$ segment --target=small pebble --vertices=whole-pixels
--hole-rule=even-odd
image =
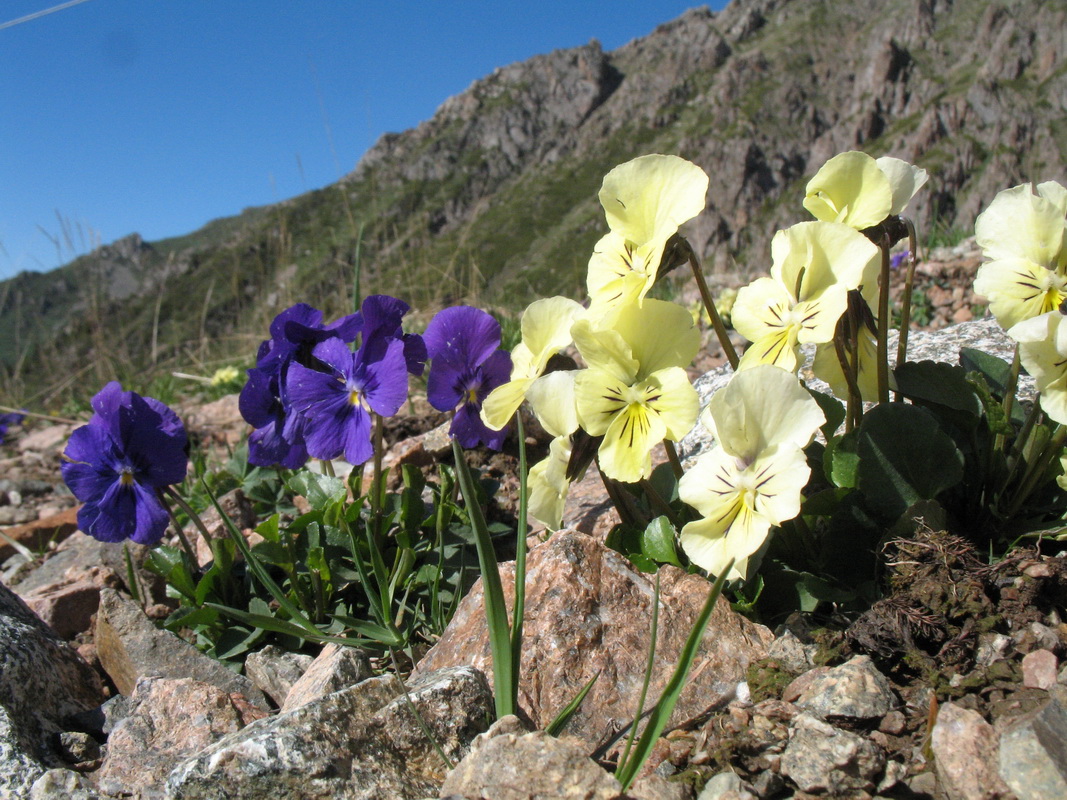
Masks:
[[[1053,652],[1043,649],[1039,649],[1026,654],[1022,660],[1023,683],[1025,687],[1049,690],[1057,683],[1057,676],[1058,660]]]

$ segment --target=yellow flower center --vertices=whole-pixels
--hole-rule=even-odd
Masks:
[[[119,478],[120,485],[125,486],[129,486],[134,484],[134,477],[132,471],[125,467],[120,473]]]

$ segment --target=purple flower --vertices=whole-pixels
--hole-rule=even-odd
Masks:
[[[239,408],[243,418],[255,428],[249,437],[249,463],[258,466],[272,466],[276,464],[287,469],[298,469],[307,461],[308,455],[301,430],[290,433],[290,438],[285,437],[286,411],[280,398],[279,377],[259,368],[247,370],[248,380],[239,397]]]
[[[499,348],[501,332],[499,324],[487,312],[468,306],[458,306],[442,310],[431,321],[424,335],[427,351],[431,364],[427,387],[427,399],[434,408],[443,411],[457,409],[449,432],[463,448],[470,448],[482,444],[498,451],[502,446],[506,435],[506,429],[498,431],[488,428],[480,418],[481,404],[493,389],[509,380],[512,367],[511,356]]]
[[[384,295],[375,295],[366,298],[361,305],[363,324],[361,348],[365,351],[367,360],[377,360],[391,340],[399,338],[404,342],[404,354],[408,372],[417,376],[422,374],[427,357],[426,348],[422,337],[416,334],[404,334],[401,325],[402,317],[410,310],[410,306],[399,299]]]
[[[353,454],[365,451],[353,443],[365,437],[348,429],[353,439],[347,444],[326,440],[340,430],[336,421],[332,427],[323,421],[321,403],[328,399],[337,400],[337,387],[350,380],[364,380],[370,373],[357,377],[355,363],[364,371],[374,372],[370,365],[385,360],[393,342],[399,342],[406,371],[417,375],[422,373],[427,354],[421,336],[403,333],[401,323],[410,306],[384,294],[364,299],[360,312],[342,318],[328,325],[322,325],[322,313],[306,304],[297,304],[280,313],[271,324],[271,338],[260,346],[256,368],[248,371],[249,378],[240,396],[241,415],[256,429],[249,437],[249,462],[256,465],[297,468],[305,462],[309,454],[321,458],[334,458],[342,452]],[[301,367],[298,383],[303,387],[298,401],[290,397],[289,371],[295,366]],[[308,371],[318,373],[336,384],[314,398],[309,395],[323,386],[323,379],[307,378]],[[326,349],[335,361],[328,363],[317,355],[319,346],[327,342],[337,343]],[[368,414],[346,414],[347,424],[370,423]],[[357,357],[341,345],[354,341],[362,335],[362,342]],[[310,447],[307,439],[309,424],[315,430],[316,444]],[[402,391],[406,399],[407,388],[405,375]],[[388,408],[390,404],[382,400],[382,408]],[[364,403],[366,409],[382,413]],[[391,366],[374,369],[390,370]],[[331,451],[331,456],[319,455]]]
[[[0,414],[0,443],[3,443],[4,439],[10,426],[21,424],[25,418],[25,414],[18,412],[8,412],[10,413]]]
[[[261,343],[257,356],[257,367],[248,371],[249,378],[239,397],[239,407],[243,417],[255,429],[249,438],[249,463],[259,466],[279,465],[288,468],[297,469],[306,462],[308,455],[303,435],[303,418],[289,413],[290,404],[285,396],[287,374],[291,364],[297,363],[320,370],[327,368],[312,355],[315,345],[329,339],[351,342],[357,338],[363,326],[363,316],[357,313],[343,317],[328,325],[322,323],[322,312],[301,302],[277,314],[270,327],[271,338]]]
[[[906,250],[891,255],[890,260],[890,268],[894,270],[898,269],[910,255],[910,251]]]
[[[304,434],[308,453],[315,458],[329,460],[343,455],[346,461],[357,466],[369,460],[374,451],[371,442],[371,412],[385,417],[395,414],[407,398],[407,365],[404,355],[404,341],[394,338],[387,343],[377,359],[371,359],[364,348],[353,354],[340,339],[329,339],[318,344],[312,351],[315,358],[328,368],[330,372],[320,372],[294,362],[289,368],[286,392],[292,411],[300,415],[305,421]]]
[[[80,530],[101,541],[116,542],[128,539],[151,546],[161,539],[168,523],[168,515],[158,495],[158,489],[184,480],[187,464],[187,439],[183,425],[175,413],[158,400],[123,391],[118,382],[111,382],[92,399],[95,412],[89,423],[73,432],[63,455],[62,476],[74,495],[84,504],[77,513]]]

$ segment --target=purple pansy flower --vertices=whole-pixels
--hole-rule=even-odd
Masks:
[[[894,270],[899,269],[902,264],[910,257],[910,250],[905,250],[891,255],[890,260],[890,268]]]
[[[386,344],[378,359],[372,361],[364,348],[353,354],[340,339],[329,339],[318,344],[312,351],[315,358],[331,371],[322,373],[295,362],[289,367],[286,392],[292,410],[305,420],[304,434],[308,452],[312,457],[328,460],[343,456],[350,464],[359,465],[369,460],[373,453],[371,441],[371,412],[384,416],[393,416],[407,399],[407,365],[404,355],[404,341],[394,338]]]
[[[308,455],[303,436],[303,418],[289,413],[289,404],[285,396],[287,371],[293,362],[318,369],[326,368],[311,355],[315,346],[328,338],[350,343],[357,338],[363,326],[363,316],[357,313],[343,317],[328,325],[322,323],[322,312],[304,303],[299,303],[279,313],[272,322],[270,328],[271,338],[260,345],[256,367],[248,371],[249,378],[239,397],[239,407],[243,417],[255,429],[249,438],[249,463],[259,466],[279,465],[288,468],[298,468],[306,462]]]
[[[458,306],[442,310],[431,321],[424,335],[428,355],[431,361],[427,387],[427,399],[434,408],[443,411],[457,409],[449,432],[463,448],[470,448],[482,444],[497,450],[502,447],[507,431],[490,429],[482,421],[480,415],[481,405],[492,390],[510,379],[512,364],[510,354],[500,349],[501,327],[487,312],[468,306]]]
[[[8,413],[0,414],[0,443],[3,443],[10,426],[20,424],[25,418],[25,414],[20,412],[10,412]]]
[[[418,376],[422,375],[427,357],[426,347],[422,337],[416,334],[404,334],[401,325],[402,317],[410,310],[410,306],[401,300],[385,295],[375,295],[366,298],[361,305],[363,320],[362,342],[361,346],[369,360],[377,360],[391,339],[401,339],[404,343],[404,354],[409,374]]]
[[[255,429],[249,436],[249,463],[258,466],[272,466],[276,464],[284,468],[298,469],[307,461],[308,455],[301,432],[289,439],[285,438],[286,410],[280,398],[279,379],[262,368],[248,369],[248,380],[239,397],[239,409],[243,417]]]
[[[62,476],[74,495],[85,504],[77,511],[80,530],[101,541],[116,542],[128,539],[151,546],[162,539],[169,517],[157,490],[184,480],[187,464],[187,438],[181,421],[173,411],[157,400],[126,391],[116,382],[111,382],[92,399],[95,413],[88,424],[73,431],[63,456]]]

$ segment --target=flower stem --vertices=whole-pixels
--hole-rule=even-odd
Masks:
[[[881,267],[879,287],[877,343],[877,383],[879,404],[889,402],[888,359],[889,299],[890,259],[888,240],[884,239],[879,245],[881,256]]]
[[[525,597],[527,516],[528,506],[528,473],[524,429],[520,412],[516,416],[516,435],[518,440],[519,460],[519,508],[516,523],[516,543],[514,593],[511,632],[512,685],[518,687],[520,683],[521,657],[525,603]]]
[[[914,225],[910,219],[904,219],[908,231],[909,243],[909,256],[904,288],[901,304],[901,317],[897,353],[897,365],[904,364],[906,360],[908,337],[910,328],[911,300],[914,283],[914,276],[917,263],[917,237]]]
[[[160,499],[172,522],[182,547],[190,561],[191,567],[195,570],[199,570],[199,562],[195,550],[186,536],[173,510],[161,495],[165,492],[184,510],[200,531],[206,543],[210,544],[210,536],[198,515],[169,485],[160,490]]]
[[[1008,380],[1004,392],[1004,396],[1002,405],[1006,420],[1010,423],[1021,367],[1020,353],[1018,344],[1016,344]],[[994,450],[1001,450],[1005,448],[1007,443],[1007,438],[1005,434],[998,434],[994,442]]]
[[[668,460],[671,466],[676,479],[680,479],[685,474],[677,452],[674,442],[668,439],[664,439],[664,445]]]
[[[704,305],[708,313],[717,337],[732,368],[736,371],[739,359],[716,307],[713,298],[702,273],[699,261],[694,251],[686,242],[688,250],[688,259],[699,291]]]

